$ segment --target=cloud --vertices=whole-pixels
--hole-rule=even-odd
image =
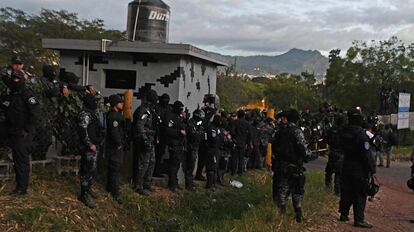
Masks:
[[[299,0],[283,1],[263,0],[259,1],[243,0],[164,0],[171,6],[172,14],[170,28],[170,42],[190,43],[203,48],[226,54],[275,54],[287,51],[292,48],[317,49],[326,52],[334,48],[347,49],[354,40],[388,39],[391,35],[397,35],[406,41],[414,41],[414,0],[343,0],[339,1],[325,0]],[[108,28],[124,30],[126,26],[127,3],[131,0],[18,0],[1,0],[0,7],[8,6],[21,9],[33,13],[39,12],[41,8],[56,9],[65,9],[72,12],[78,12],[81,17],[89,19],[98,18],[104,19]]]

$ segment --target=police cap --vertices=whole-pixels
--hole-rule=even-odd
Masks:
[[[118,103],[123,102],[122,98],[120,98],[122,97],[116,94],[113,95],[112,94],[109,98],[109,100],[111,107],[115,107]]]

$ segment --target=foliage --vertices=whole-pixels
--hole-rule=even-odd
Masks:
[[[227,76],[223,74],[218,77],[217,91],[222,103],[223,108],[229,111],[233,111],[239,107],[246,104],[251,101],[255,101],[263,99],[265,97],[269,97],[270,105],[279,109],[293,108],[300,109],[308,108],[316,110],[323,101],[323,97],[321,92],[315,84],[315,78],[313,74],[303,73],[302,76],[290,75],[284,74],[273,79],[263,78],[257,78],[253,81],[249,79],[235,76]]]
[[[414,86],[413,78],[414,70],[414,45],[406,45],[396,37],[392,37],[391,39],[383,41],[373,41],[369,42],[355,41],[352,47],[348,49],[345,57],[340,57],[340,50],[336,49],[331,51],[329,56],[330,60],[330,66],[327,72],[326,80],[327,96],[333,103],[343,108],[348,108],[359,105],[371,112],[378,110],[380,89],[382,86],[395,89],[397,91],[403,91],[414,92]]]
[[[79,19],[77,14],[63,10],[59,11],[43,9],[39,15],[31,15],[23,11],[7,7],[5,8],[0,8],[0,66],[4,66],[8,64],[12,55],[17,53],[22,56],[26,64],[29,64],[30,71],[40,75],[40,68],[43,63],[54,64],[58,64],[58,53],[42,49],[41,38],[89,39],[104,39],[118,40],[122,37],[122,33],[118,31],[104,29],[104,23],[102,19],[86,20]]]

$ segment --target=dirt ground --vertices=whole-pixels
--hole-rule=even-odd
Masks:
[[[339,214],[336,209],[332,209],[329,213],[328,211],[322,216],[326,217],[326,222],[322,225],[317,225],[309,229],[308,231],[327,231],[331,232],[338,231],[367,231],[390,232],[398,231],[405,232],[414,231],[414,224],[410,223],[410,220],[414,220],[414,192],[409,190],[405,185],[405,181],[409,178],[409,168],[410,164],[408,163],[394,163],[390,169],[381,168],[377,169],[377,174],[381,186],[380,191],[373,202],[368,201],[366,211],[365,210],[366,221],[374,225],[374,228],[370,230],[364,229],[360,229],[353,227],[352,213],[350,216],[351,221],[346,223],[338,222]],[[318,161],[317,163],[313,164],[311,169],[320,169],[324,166],[324,161]]]

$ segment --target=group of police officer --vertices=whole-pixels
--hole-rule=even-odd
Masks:
[[[360,109],[353,108],[345,112],[336,112],[333,116],[333,122],[331,126],[324,134],[325,139],[329,146],[329,158],[326,170],[326,183],[329,188],[332,181],[332,175],[335,174],[335,193],[340,196],[339,208],[340,216],[339,220],[344,222],[349,221],[349,213],[351,206],[353,206],[354,216],[354,226],[365,228],[372,228],[373,226],[365,221],[364,213],[367,197],[370,190],[370,185],[376,171],[375,158],[372,154],[373,139],[368,136],[369,134],[367,129],[363,127],[366,121]],[[295,110],[289,110],[283,112],[278,115],[278,121],[274,136],[271,141],[272,147],[272,162],[267,162],[267,165],[272,167],[273,173],[273,196],[282,214],[286,213],[287,198],[291,195],[296,221],[299,223],[308,222],[303,217],[301,206],[304,195],[305,178],[304,174],[305,170],[303,164],[315,158],[315,155],[308,149],[309,145],[304,134],[304,129],[299,127],[301,115]]]
[[[233,175],[242,175],[248,168],[261,169],[267,152],[266,165],[273,170],[273,196],[282,214],[286,214],[287,200],[291,194],[297,223],[307,222],[303,217],[302,207],[305,185],[304,163],[308,162],[313,156],[308,147],[308,142],[303,131],[299,126],[301,115],[295,110],[286,110],[277,115],[277,119],[267,118],[259,112],[239,110],[236,114],[227,114],[218,110],[209,98],[205,99],[203,108],[195,110],[190,117],[182,102],[176,101],[171,106],[169,96],[165,94],[160,97],[154,90],[147,90],[141,97],[142,104],[134,111],[132,126],[129,127],[122,115],[123,107],[123,99],[118,95],[109,96],[110,111],[106,114],[106,131],[103,131],[102,123],[98,115],[97,90],[91,86],[82,87],[72,83],[71,85],[56,81],[49,66],[45,66],[42,82],[51,98],[60,95],[67,96],[70,89],[83,91],[83,109],[79,114],[78,132],[82,143],[81,171],[80,175],[81,193],[80,199],[87,207],[95,208],[92,198],[97,198],[96,193],[92,191],[92,179],[97,167],[98,152],[103,149],[102,142],[105,141],[105,154],[108,159],[107,170],[107,190],[118,203],[122,203],[120,195],[120,179],[123,162],[123,154],[131,141],[133,145],[133,188],[140,195],[147,196],[153,191],[152,182],[153,176],[168,175],[168,187],[173,193],[181,189],[177,178],[179,170],[183,170],[186,190],[195,191],[194,179],[206,181],[206,188],[215,190],[218,184],[224,185],[224,174],[229,171]],[[328,133],[327,142],[330,146],[331,168],[337,174],[335,191],[341,196],[340,205],[341,221],[348,221],[349,210],[353,205],[355,226],[369,228],[373,226],[365,222],[364,213],[367,196],[367,181],[375,172],[375,165],[370,151],[371,147],[370,139],[363,127],[363,118],[361,112],[352,108],[346,114],[341,114],[335,118],[335,123]],[[25,83],[33,77],[23,70],[23,63],[19,58],[14,58],[10,67],[1,70],[1,78],[9,89],[9,93],[2,97],[1,108],[8,128],[1,128],[11,142],[17,184],[15,189],[11,194],[15,196],[26,195],[29,179],[30,147],[41,112],[41,107],[35,93]],[[267,153],[268,144],[272,144]]]

